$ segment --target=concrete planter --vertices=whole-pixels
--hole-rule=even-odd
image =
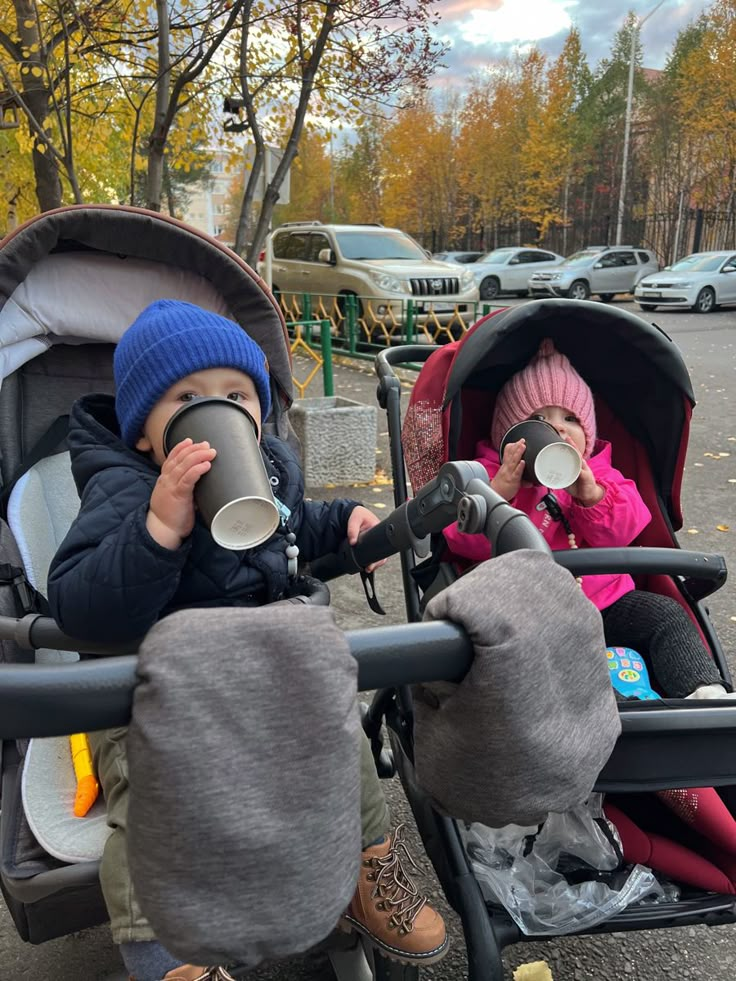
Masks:
[[[346,484],[371,481],[375,476],[377,409],[342,397],[315,397],[295,401],[289,412],[289,419],[301,442],[305,481],[308,486],[323,486],[327,484]]]

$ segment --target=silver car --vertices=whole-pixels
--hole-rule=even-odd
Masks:
[[[641,278],[658,270],[658,262],[650,252],[630,246],[596,246],[582,250],[565,259],[558,269],[551,272],[535,272],[530,279],[528,285],[533,296],[556,296],[577,299],[588,299],[594,293],[605,302],[610,302],[619,293],[632,293]]]
[[[645,311],[653,311],[658,306],[685,307],[700,313],[708,313],[721,304],[736,303],[736,253],[732,251],[711,251],[691,254],[669,266],[656,275],[647,276],[638,283],[634,296],[641,309]]]
[[[485,254],[481,251],[450,251],[446,252],[433,253],[432,258],[437,261],[450,262],[464,265],[475,262]]]
[[[472,273],[479,290],[481,300],[489,301],[504,293],[527,297],[529,277],[534,270],[549,269],[558,265],[563,261],[563,256],[537,248],[525,248],[509,247],[496,249],[477,260],[467,267]]]

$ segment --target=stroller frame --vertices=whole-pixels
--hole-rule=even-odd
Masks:
[[[3,451],[0,461],[3,495],[22,474],[30,458],[52,456],[65,433],[64,416],[74,398],[88,391],[111,390],[111,344],[149,301],[172,296],[211,307],[239,322],[268,353],[274,410],[263,429],[295,442],[286,413],[292,401],[291,355],[283,316],[265,284],[237,255],[214,239],[170,217],[142,209],[104,205],[80,205],[45,213],[19,227],[3,241],[0,251],[0,303],[14,327],[3,354],[8,376],[1,393]],[[65,864],[44,854],[19,873],[14,861],[15,840],[23,817],[20,776],[23,756],[16,739],[115,726],[115,699],[126,686],[132,691],[131,659],[121,656],[63,666],[57,674],[43,665],[29,664],[29,652],[39,647],[79,651],[79,642],[66,643],[54,624],[33,613],[3,625],[2,642],[15,648],[9,664],[0,664],[0,686],[5,707],[0,714],[0,856],[0,888],[21,939],[36,944],[106,922],[107,914],[99,883],[99,861]],[[355,935],[336,934],[324,944],[337,976],[348,981],[409,981],[413,970],[378,957]],[[73,269],[76,255],[81,259],[71,288],[59,276],[45,295],[48,302],[35,303],[41,263],[46,277],[51,269]],[[26,388],[43,392],[29,412],[13,410],[13,397],[24,397]],[[27,678],[29,699],[21,715],[15,715],[23,700],[17,687],[26,669],[33,673]],[[83,718],[84,692],[93,696],[94,717]],[[106,646],[105,655],[123,655],[127,645]],[[44,729],[44,720],[55,718],[60,727]],[[116,285],[113,267],[120,268],[123,279]],[[69,710],[65,722],[55,712]],[[118,718],[126,725],[130,710]],[[132,288],[125,276],[137,276]],[[11,564],[24,566],[18,554]],[[48,377],[57,377],[57,385],[49,385]],[[87,679],[75,687],[74,677]]]
[[[462,844],[456,820],[440,815],[416,780],[414,767],[411,692],[404,687],[377,691],[364,717],[364,726],[371,739],[374,753],[386,772],[397,769],[425,847],[448,900],[461,919],[467,949],[469,981],[503,981],[502,949],[517,942],[550,940],[550,936],[525,936],[501,905],[485,901]],[[723,704],[692,708],[693,702],[670,700],[659,703],[619,703],[622,734],[596,785],[596,792],[636,792],[681,787],[736,785],[736,764],[723,759],[736,751],[736,709]],[[727,683],[731,680],[728,665],[702,600],[726,582],[725,562],[723,557],[679,550],[672,534],[672,546],[553,552],[554,558],[575,573],[628,572],[633,575],[662,574],[677,577],[694,616]],[[649,354],[672,344],[664,333],[633,316],[614,311],[589,301],[541,300],[491,314],[476,323],[464,340],[476,333],[474,357],[481,348],[477,332],[495,330],[500,344],[509,343],[515,328],[532,333],[523,345],[529,357],[559,318],[583,317],[588,331],[610,328],[612,321],[621,317],[623,335],[642,330],[644,347]],[[592,929],[575,935],[644,930],[687,925],[724,925],[736,922],[736,896],[701,893],[679,901],[631,907]],[[401,433],[401,383],[395,369],[425,363],[437,349],[422,345],[405,345],[377,355],[378,401],[387,414],[396,507],[408,499],[409,491]],[[407,620],[421,620],[422,603],[413,573],[418,555],[410,548],[401,553]],[[665,503],[670,531],[680,526],[678,480]],[[461,396],[451,376],[442,408],[450,410]],[[383,750],[381,728],[385,720],[392,753]],[[443,578],[441,566],[436,588],[444,588],[454,577]],[[451,418],[446,428],[457,440],[457,425]],[[507,368],[507,377],[522,365]],[[427,555],[426,543],[418,557]]]

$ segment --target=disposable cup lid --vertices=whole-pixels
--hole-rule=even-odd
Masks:
[[[576,481],[581,471],[581,456],[575,447],[563,442],[558,442],[544,447],[537,455],[534,465],[535,474],[541,485],[552,489],[567,488]]]
[[[273,501],[260,497],[251,496],[237,499],[226,504],[216,513],[210,524],[210,531],[215,542],[222,547],[234,550],[243,550],[255,547],[270,538],[278,526],[280,519],[278,510]]]

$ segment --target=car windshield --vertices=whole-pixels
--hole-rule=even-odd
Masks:
[[[511,249],[497,249],[484,255],[476,261],[480,264],[485,263],[504,264],[515,254],[515,250]]]
[[[675,263],[670,267],[671,271],[706,272],[714,271],[719,267],[726,257],[724,254],[714,255],[701,255],[695,254],[686,257]]]
[[[583,250],[572,255],[566,258],[561,265],[567,266],[572,265],[576,265],[588,261],[598,255],[599,255],[599,251],[587,250]]]
[[[336,238],[341,252],[346,259],[363,260],[413,260],[426,261],[427,257],[418,245],[401,232],[388,230],[372,231],[353,230],[336,232]]]

